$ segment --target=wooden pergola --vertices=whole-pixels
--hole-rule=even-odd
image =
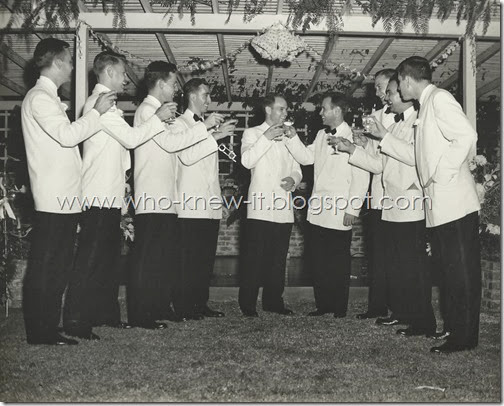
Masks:
[[[186,63],[192,56],[210,60],[225,56],[262,30],[278,22],[286,24],[290,16],[283,0],[269,1],[263,13],[245,24],[241,10],[235,10],[230,17],[219,0],[198,4],[196,11],[196,21],[193,26],[189,15],[175,16],[170,24],[163,10],[147,0],[127,0],[125,6],[127,27],[121,32],[113,28],[113,13],[105,14],[100,7],[95,8],[92,1],[81,1],[79,18],[83,23],[71,22],[70,29],[51,34],[70,41],[76,35],[75,62],[75,78],[73,97],[74,110],[78,116],[88,95],[88,74],[94,57],[101,49],[98,43],[91,38],[90,32],[99,34],[122,49],[134,55],[128,73],[133,87],[137,85],[149,60],[165,60],[180,64]],[[458,40],[465,32],[465,23],[457,25],[454,17],[441,22],[437,19],[430,20],[428,34],[419,35],[409,26],[405,26],[401,34],[386,32],[380,20],[373,28],[371,18],[359,9],[343,19],[343,30],[335,36],[329,36],[324,21],[299,34],[319,55],[300,55],[289,65],[262,64],[247,48],[237,57],[232,70],[227,62],[199,75],[224,84],[228,102],[236,101],[237,85],[243,77],[252,84],[258,80],[265,84],[262,95],[272,89],[282,80],[289,79],[304,84],[304,100],[321,89],[332,86],[340,78],[323,68],[324,62],[344,63],[347,67],[371,76],[377,71],[385,67],[395,68],[403,58],[417,54],[433,61],[440,57],[448,46]],[[471,44],[465,40],[435,71],[433,81],[437,86],[448,89],[462,81],[463,108],[475,126],[476,119],[476,102],[478,98],[500,97],[500,11],[498,6],[486,33],[482,36],[482,26],[477,26],[475,67],[471,59]],[[9,59],[7,69],[0,73],[0,97],[12,99],[23,96],[26,90],[22,84],[22,73],[37,41],[50,33],[39,28],[31,36],[31,45],[23,44],[19,22],[7,36],[11,38],[12,46],[5,42],[0,45],[0,52]],[[364,80],[357,78],[346,91],[348,95],[361,96],[365,94],[365,86],[372,83],[372,77]],[[0,27],[5,27],[10,15],[9,8],[4,6],[0,13]],[[71,88],[64,88],[62,95],[68,98],[72,95]],[[179,73],[179,85],[184,83],[185,77]]]

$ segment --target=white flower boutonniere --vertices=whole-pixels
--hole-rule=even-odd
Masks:
[[[414,121],[413,126],[413,127],[417,127],[420,123],[420,121],[418,118]]]

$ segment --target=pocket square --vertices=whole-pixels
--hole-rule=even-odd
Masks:
[[[419,190],[419,189],[414,182],[407,190]]]

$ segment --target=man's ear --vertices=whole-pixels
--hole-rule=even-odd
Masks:
[[[58,69],[62,69],[61,68],[63,62],[62,59],[61,59],[57,57],[56,56],[53,60],[53,61],[54,67],[55,65]]]
[[[112,77],[113,75],[113,70],[112,65],[107,65],[105,68],[104,72],[106,73],[108,77]]]
[[[271,115],[272,111],[271,107],[270,106],[266,106],[265,109],[265,111],[267,115]]]

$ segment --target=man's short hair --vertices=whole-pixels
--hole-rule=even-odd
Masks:
[[[418,82],[424,80],[431,82],[432,78],[432,71],[429,63],[427,59],[417,56],[413,56],[408,58],[401,62],[397,68],[398,74],[402,77],[409,76]]]
[[[70,46],[68,42],[59,39],[53,38],[43,38],[37,45],[34,52],[34,62],[37,68],[40,70],[47,68],[51,66],[55,58],[61,56],[64,52]]]
[[[148,90],[153,89],[159,79],[166,80],[168,79],[171,73],[175,74],[177,72],[177,68],[175,64],[170,63],[163,61],[154,61],[147,66],[145,70],[144,77],[145,84]]]
[[[265,114],[266,112],[266,107],[272,107],[274,104],[276,100],[276,98],[281,98],[285,100],[285,97],[280,94],[276,93],[268,93],[264,98],[262,104],[262,108]]]
[[[341,93],[332,92],[332,93],[325,94],[323,99],[330,98],[330,101],[333,108],[338,107],[340,108],[343,114],[344,114],[348,111],[349,105],[347,98]]]
[[[183,89],[183,97],[185,106],[188,107],[190,99],[190,95],[198,91],[201,85],[204,85],[209,86],[208,82],[205,79],[201,78],[192,78],[184,84]]]
[[[394,73],[389,79],[389,84],[392,81],[397,83],[398,85],[399,83],[398,72],[396,71],[394,71]]]
[[[396,70],[388,68],[380,70],[375,74],[375,79],[382,76],[390,80],[390,79],[396,72]]]
[[[97,76],[103,72],[107,65],[115,65],[121,63],[126,64],[126,59],[123,55],[116,53],[112,51],[104,51],[95,56],[93,64],[93,71]]]

